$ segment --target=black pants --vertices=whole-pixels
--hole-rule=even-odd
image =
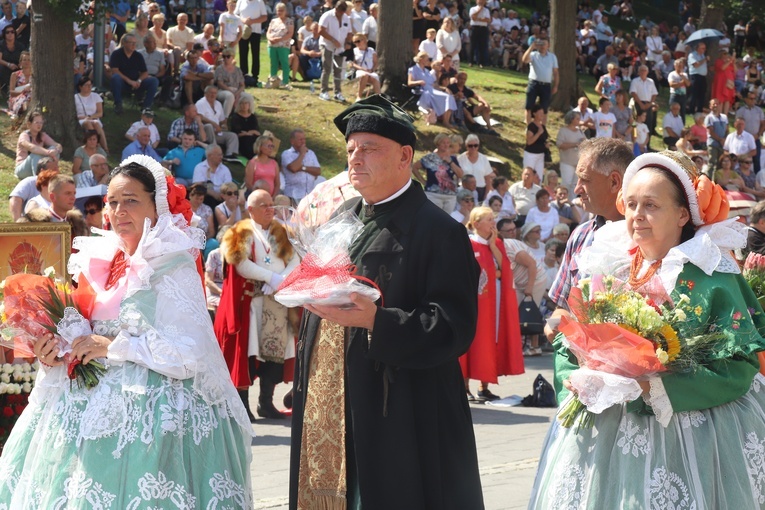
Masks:
[[[703,76],[694,74],[690,76],[691,84],[690,104],[687,109],[687,113],[691,115],[703,111],[706,94],[706,76]]]
[[[473,64],[488,65],[490,61],[488,48],[489,42],[489,31],[488,27],[482,26],[473,26],[471,31],[470,44],[473,55]]]
[[[239,41],[239,59],[240,68],[244,75],[250,74],[256,80],[258,80],[260,68],[260,46],[261,34],[257,34],[253,32],[247,41],[243,39]],[[248,54],[251,50],[252,56],[252,62],[251,73],[248,71],[250,70],[248,58]]]

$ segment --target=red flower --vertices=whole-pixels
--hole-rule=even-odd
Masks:
[[[190,203],[188,199],[186,199],[186,187],[176,184],[174,178],[171,176],[167,176],[168,197],[167,195],[169,209],[172,214],[181,214],[186,220],[190,224],[192,216],[192,211]]]
[[[67,372],[69,379],[73,380],[78,376],[75,372],[75,368],[83,362],[75,357],[68,365],[67,368]]]
[[[25,406],[21,405],[16,405],[14,409],[16,415],[21,415],[23,411],[25,408]]]
[[[14,414],[13,408],[9,406],[4,406],[2,412],[3,416],[7,418],[10,417],[12,417]]]

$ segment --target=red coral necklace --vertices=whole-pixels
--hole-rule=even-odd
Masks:
[[[126,269],[128,264],[128,260],[125,256],[125,254],[122,250],[118,250],[113,259],[110,265],[108,275],[104,289],[108,290],[115,286],[120,279],[126,274]]]
[[[662,259],[657,260],[651,264],[642,277],[638,278],[638,275],[642,267],[644,260],[642,252],[638,247],[632,259],[628,283],[634,289],[641,287],[647,283],[656,273],[660,267],[662,262]]]

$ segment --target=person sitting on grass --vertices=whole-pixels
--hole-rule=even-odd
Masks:
[[[448,89],[462,106],[464,113],[465,121],[469,129],[476,130],[477,126],[475,120],[476,117],[481,117],[485,124],[486,133],[498,136],[500,134],[491,127],[491,108],[486,100],[470,88],[466,86],[468,76],[466,72],[458,72],[456,78],[456,83],[449,84]]]

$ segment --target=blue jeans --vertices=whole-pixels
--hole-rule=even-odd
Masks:
[[[153,105],[154,97],[158,88],[159,82],[156,77],[149,76],[141,82],[139,88],[135,90],[134,94],[144,93],[143,108],[149,108]],[[129,92],[133,91],[132,87],[125,82],[120,75],[114,73],[111,78],[111,88],[115,105],[122,106],[122,98],[123,90]]]

